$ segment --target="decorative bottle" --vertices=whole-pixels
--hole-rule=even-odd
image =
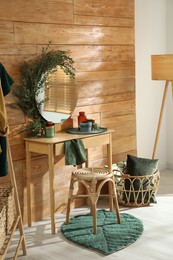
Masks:
[[[85,112],[79,112],[78,119],[78,127],[80,130],[80,123],[83,122],[87,122],[87,118],[85,114]]]

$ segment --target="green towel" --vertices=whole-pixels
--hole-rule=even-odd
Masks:
[[[80,165],[86,161],[86,152],[85,148],[81,139],[75,139],[73,140],[65,141],[65,164],[68,165],[72,165],[77,166],[75,165]]]

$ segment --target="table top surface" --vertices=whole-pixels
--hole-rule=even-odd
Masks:
[[[65,131],[56,132],[54,137],[50,138],[44,137],[27,137],[23,139],[26,141],[40,143],[45,143],[52,144],[64,142],[70,140],[77,139],[90,138],[95,136],[108,134],[114,132],[114,130],[108,129],[107,131],[102,133],[86,134],[74,134],[68,133]]]

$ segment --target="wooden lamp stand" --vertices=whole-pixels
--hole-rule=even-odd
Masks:
[[[157,128],[154,146],[152,157],[153,160],[155,157],[157,147],[160,131],[160,129],[162,121],[163,113],[165,105],[166,97],[168,89],[169,83],[171,83],[172,85],[172,92],[173,94],[173,54],[168,54],[164,55],[153,55],[151,56],[152,66],[152,79],[155,80],[166,80],[163,96],[162,101],[159,119]]]

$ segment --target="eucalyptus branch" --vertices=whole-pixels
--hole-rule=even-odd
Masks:
[[[41,128],[45,126],[45,120],[39,112],[39,107],[43,101],[37,103],[35,98],[44,88],[46,82],[50,73],[52,73],[57,70],[57,66],[60,66],[66,74],[70,76],[71,78],[75,78],[75,72],[74,63],[73,59],[69,56],[69,51],[56,50],[52,50],[48,51],[50,45],[50,41],[46,48],[42,47],[42,53],[34,59],[27,61],[29,62],[24,61],[20,69],[21,79],[15,90],[13,92],[13,96],[17,97],[17,101],[16,106],[22,110],[24,114],[27,118],[31,119],[32,122],[23,130],[26,131],[32,131],[36,134],[39,130]]]

